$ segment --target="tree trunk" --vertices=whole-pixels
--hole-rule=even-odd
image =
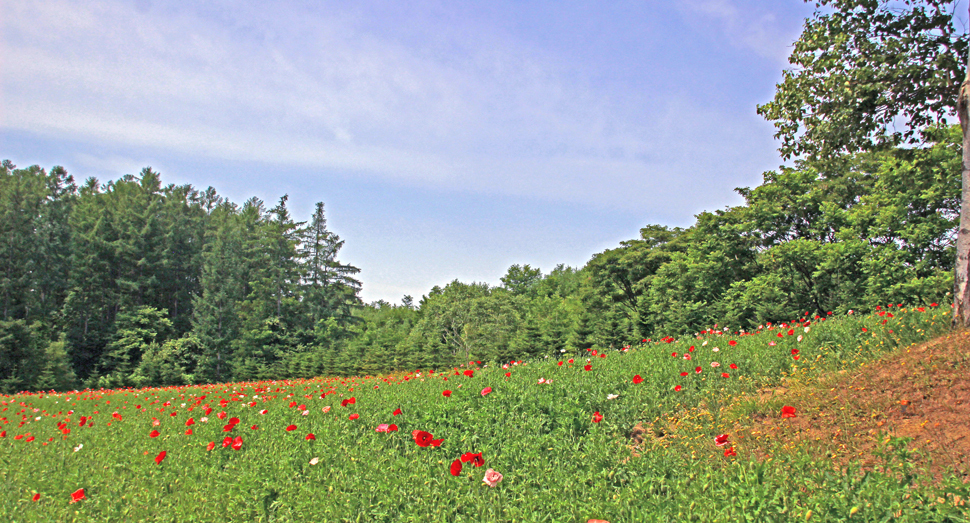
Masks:
[[[968,66],[967,75],[960,88],[957,106],[958,117],[961,124],[963,138],[962,151],[962,196],[960,222],[958,231],[953,304],[953,315],[952,322],[955,327],[970,326],[970,285],[968,285],[968,276],[970,276],[970,56],[968,56]]]

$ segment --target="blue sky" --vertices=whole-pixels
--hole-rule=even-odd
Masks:
[[[594,254],[636,236],[644,224],[690,226],[696,213],[741,203],[733,188],[758,185],[763,172],[780,165],[771,125],[756,114],[755,105],[770,100],[811,5],[797,0],[695,0],[630,2],[504,1],[211,2],[19,0],[5,5],[0,28],[0,155],[21,167],[63,165],[80,181],[93,176],[104,182],[149,166],[162,173],[163,182],[214,188],[238,204],[255,195],[271,205],[286,193],[296,219],[308,219],[317,200],[325,203],[329,226],[346,241],[339,258],[362,269],[363,299],[399,302],[406,293],[418,297],[454,279],[495,283],[514,262],[550,270],[559,263],[580,267]]]

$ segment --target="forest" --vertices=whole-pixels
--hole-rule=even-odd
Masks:
[[[693,333],[712,325],[738,333],[765,323],[867,310],[886,303],[917,305],[946,301],[953,284],[955,245],[961,198],[961,128],[941,125],[925,129],[919,146],[903,144],[817,160],[806,158],[763,174],[762,185],[736,189],[744,204],[699,214],[688,229],[647,224],[636,237],[595,255],[581,268],[559,265],[546,274],[526,264],[509,266],[500,286],[458,281],[435,287],[417,301],[406,295],[399,304],[361,302],[358,269],[337,259],[344,241],[328,229],[323,202],[306,222],[291,217],[284,194],[273,207],[255,198],[238,205],[218,195],[217,190],[163,184],[161,174],[150,168],[104,183],[92,178],[79,183],[62,166],[18,168],[6,160],[0,169],[0,392],[158,386],[323,376],[376,375],[397,370],[450,368],[469,361],[499,362],[595,349],[612,349],[664,336]]]

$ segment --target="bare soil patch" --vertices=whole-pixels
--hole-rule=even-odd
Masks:
[[[903,348],[853,370],[841,371],[814,383],[792,383],[787,387],[762,391],[736,423],[737,438],[747,450],[762,458],[785,448],[806,448],[837,465],[860,463],[869,470],[885,463],[883,454],[889,443],[899,443],[895,438],[909,438],[906,448],[914,453],[908,459],[937,478],[943,473],[955,473],[970,480],[970,331],[953,333],[915,346]],[[781,417],[783,406],[796,407],[795,417]]]

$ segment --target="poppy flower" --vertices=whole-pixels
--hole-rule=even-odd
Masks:
[[[451,475],[456,476],[460,475],[462,468],[462,464],[460,460],[457,459],[453,461],[450,467],[450,471]]]
[[[161,434],[156,430],[152,430],[149,435],[150,438],[155,438]]]
[[[781,416],[783,418],[792,418],[796,417],[796,408],[787,405],[782,407]]]
[[[387,424],[380,424],[375,428],[376,432],[388,432],[389,430],[389,425]]]
[[[231,436],[226,436],[223,441],[222,446],[224,448],[225,448],[232,444],[233,440]]]
[[[511,375],[511,373],[510,372],[506,372],[505,375],[506,377],[510,377]]]
[[[193,435],[193,429],[189,428],[191,429],[187,429],[185,433],[187,435]]]
[[[268,410],[266,409],[262,409],[264,410],[259,411],[259,414],[263,415],[267,414]]]
[[[213,450],[215,446],[215,442],[213,441],[211,441],[207,446],[207,451],[209,451]]]
[[[468,377],[473,377],[474,375],[474,374],[473,370],[469,369],[463,372],[464,375]]]
[[[738,455],[737,454],[733,446],[724,451],[724,456],[727,457],[735,457]]]
[[[695,373],[699,373],[698,374],[702,372],[702,367],[698,366],[695,369]]]
[[[728,378],[731,376],[727,373],[725,372],[721,374],[722,378]]]
[[[442,395],[446,397],[450,397],[452,393],[452,391],[448,390],[446,390],[442,392]]]
[[[393,417],[401,414],[401,409],[399,408],[392,413]]]
[[[481,392],[481,394],[483,397],[492,392],[492,388],[490,387],[485,387]]]
[[[296,429],[297,428],[296,425],[288,425],[285,430],[288,431],[292,431]]]
[[[241,449],[243,442],[241,436],[237,436],[233,441],[231,445],[232,449],[237,451]]]
[[[195,424],[194,418],[189,418],[185,423],[186,426],[190,426],[194,424]]]
[[[432,439],[430,442],[430,446],[435,447],[440,447],[440,446],[443,442],[443,438],[439,438],[441,439]]]
[[[563,361],[560,361],[556,364],[559,366],[563,366]]]
[[[81,488],[70,494],[72,499],[70,503],[75,503],[85,499],[85,492],[83,488]]]
[[[484,465],[484,460],[481,453],[470,453],[470,452],[462,455],[460,459],[463,462],[471,462],[475,467],[479,467]]]
[[[715,445],[718,446],[723,446],[727,444],[728,443],[729,435],[727,434],[722,434],[715,437]]]
[[[40,493],[35,493],[32,498],[32,501],[36,502],[39,501],[40,497]]]
[[[599,411],[596,411],[593,416],[592,418],[592,422],[597,423],[599,423],[603,418]]]
[[[226,418],[227,414],[224,410],[217,415],[217,417],[221,420]]]
[[[350,421],[351,420],[355,420],[359,418],[359,414],[358,413],[354,413],[349,416]]]
[[[491,468],[486,471],[483,481],[486,484],[490,487],[495,487],[503,478],[502,474],[501,474]]]
[[[633,383],[636,384],[642,383],[644,381],[643,378],[639,375],[635,375],[633,378]]]
[[[305,438],[305,440],[310,441],[315,441],[315,435],[312,433],[308,433]]]
[[[231,417],[228,423],[232,425],[236,425],[240,423],[240,422],[239,418],[235,417],[232,418]]]
[[[730,369],[732,369],[733,370],[738,368],[736,364],[733,363],[729,365]]]
[[[392,432],[397,431],[399,430],[397,425],[395,424],[390,424],[387,429],[387,432]]]
[[[678,391],[678,392],[682,390],[682,386],[681,385],[677,385],[674,387],[674,391]]]
[[[160,464],[165,458],[167,454],[167,451],[162,450],[155,458],[155,460],[156,464]]]
[[[567,363],[571,364],[574,363],[574,359],[570,358],[572,359],[567,360]]]
[[[223,432],[228,432],[232,431],[235,425],[233,424],[228,424],[223,427]]]
[[[685,371],[680,373],[681,376],[684,377],[688,376],[689,373]]]
[[[425,431],[415,430],[412,434],[416,444],[420,447],[428,447],[433,439],[433,435]]]
[[[592,365],[588,364],[584,366],[584,370],[587,371],[591,371],[591,366]]]
[[[737,342],[735,340],[731,340],[728,342],[729,346],[733,346],[732,347],[737,345]]]

